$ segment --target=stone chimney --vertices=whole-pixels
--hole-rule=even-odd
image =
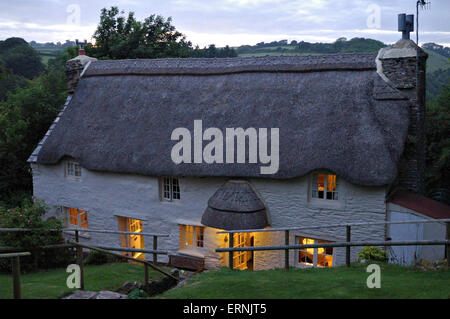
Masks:
[[[404,37],[396,43],[379,51],[376,61],[378,74],[386,81],[396,88],[409,98],[410,104],[409,128],[404,152],[399,167],[398,186],[417,193],[424,193],[424,178],[426,149],[425,128],[425,118],[426,114],[425,97],[426,91],[425,75],[426,61],[429,56],[408,37]],[[416,75],[417,57],[418,61],[419,76]]]
[[[68,83],[68,93],[73,94],[80,78],[84,69],[93,61],[98,60],[95,58],[93,58],[86,55],[84,49],[80,48],[78,56],[70,60],[68,60],[65,66],[65,72]]]

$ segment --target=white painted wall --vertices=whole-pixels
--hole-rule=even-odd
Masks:
[[[389,225],[388,230],[388,236],[395,240],[444,240],[446,231],[445,224],[437,222],[438,223],[414,224],[397,224]],[[434,262],[445,258],[445,246],[398,246],[389,248],[390,262],[406,265],[410,265],[423,258]],[[413,210],[391,203],[387,205],[389,221],[400,221],[433,219]]]
[[[117,215],[143,220],[144,232],[168,233],[170,238],[158,238],[158,248],[167,249],[172,253],[177,253],[179,245],[179,224],[188,224],[199,225],[208,200],[213,194],[226,180],[225,178],[180,178],[181,200],[172,202],[160,201],[158,178],[138,175],[96,172],[83,169],[81,181],[70,180],[64,177],[64,161],[57,165],[42,165],[32,164],[34,195],[44,200],[51,208],[50,215],[62,217],[57,208],[61,206],[72,207],[88,211],[88,223],[90,229],[118,229]],[[362,187],[341,181],[341,202],[339,207],[321,207],[310,202],[308,198],[309,186],[309,176],[304,177],[285,181],[262,179],[250,180],[265,202],[269,210],[269,218],[273,227],[319,225],[352,222],[366,222],[385,221],[385,187]],[[221,257],[226,264],[227,256],[215,253],[216,247],[224,245],[223,236],[217,236],[215,229],[205,228],[205,246],[203,250],[206,266],[210,268],[220,265]],[[284,251],[269,251],[267,252],[255,252],[255,270],[284,266]],[[369,227],[353,227],[352,232],[352,240],[385,240],[385,226],[371,226]],[[315,230],[305,233],[291,232],[291,243],[295,242],[295,235],[307,236],[328,240],[345,240],[345,228]],[[97,245],[120,246],[119,235],[89,233],[90,238],[82,238],[90,244]],[[284,233],[259,233],[255,235],[255,246],[284,244]],[[335,248],[335,265],[344,264],[344,249]],[[296,266],[296,252],[291,251],[291,265]],[[152,248],[152,239],[146,237],[144,245],[148,248]],[[352,260],[356,260],[358,248],[352,248]],[[169,259],[161,254],[158,259],[165,262]]]

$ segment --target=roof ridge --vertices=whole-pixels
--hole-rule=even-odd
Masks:
[[[313,55],[297,56],[271,56],[224,58],[180,58],[146,59],[104,60],[93,61],[85,71],[84,77],[116,75],[208,75],[255,72],[308,72],[342,70],[369,70],[376,69],[376,53],[347,53],[345,54]]]

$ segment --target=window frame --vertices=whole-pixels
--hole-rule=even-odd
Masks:
[[[324,247],[324,253],[319,253],[319,248],[310,248],[306,249],[313,249],[313,260],[312,264],[304,263],[299,260],[300,252],[306,250],[304,249],[299,249],[295,250],[296,254],[295,262],[298,267],[303,267],[326,268],[335,267],[335,254],[336,250],[332,247],[327,249],[331,249],[332,251],[331,255],[326,253],[327,247]],[[327,243],[331,243],[334,241],[330,240],[321,239],[307,235],[296,235],[295,240],[296,244],[301,244],[301,240],[304,239],[308,240],[312,240],[314,242],[311,244]],[[318,263],[319,255],[331,256],[331,266],[319,266]],[[310,244],[312,243],[307,243]]]
[[[203,252],[205,248],[205,227],[196,225],[184,224],[179,224],[181,237],[179,251],[183,252],[187,252],[191,251],[195,252]],[[188,240],[187,234],[190,234]]]
[[[160,180],[160,197],[161,201],[170,202],[178,201],[181,199],[181,195],[180,182],[178,178],[170,177],[161,177]]]
[[[76,161],[70,160],[65,162],[64,167],[65,176],[66,178],[78,181],[81,181],[82,175],[82,169],[81,165]],[[68,168],[72,165],[73,165],[73,172],[72,174],[72,169]]]
[[[85,230],[89,229],[88,210],[82,210],[77,208],[71,207],[63,206],[63,210],[65,214],[66,227],[72,229],[76,229],[80,231],[80,235],[82,235],[85,237],[89,237],[89,233],[87,232],[83,232],[83,230]],[[77,211],[76,220],[77,218],[77,223],[76,225],[72,223],[72,210],[76,210]],[[81,218],[83,216],[85,216],[85,223],[86,227],[82,227],[83,222]]]
[[[343,179],[338,175],[332,172],[321,170],[323,171],[316,171],[312,172],[309,176],[308,183],[308,193],[307,197],[308,201],[312,208],[316,207],[321,208],[328,208],[343,209],[345,204],[344,196],[345,192],[345,183]],[[335,183],[336,185],[335,190],[331,193],[338,193],[338,199],[327,199],[326,197],[327,189],[326,191],[327,185],[328,175],[335,175],[336,179]],[[313,191],[315,191],[315,185],[318,185],[317,180],[315,181],[314,177],[320,174],[324,174],[324,198],[313,197]]]

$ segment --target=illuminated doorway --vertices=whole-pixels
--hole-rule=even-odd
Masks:
[[[254,251],[237,251],[233,253],[233,269],[246,270],[253,270],[254,262]],[[254,247],[254,237],[252,233],[233,233],[233,247]]]
[[[119,229],[121,231],[137,233],[143,233],[143,224],[142,220],[135,219],[123,217],[118,217]],[[120,234],[121,242],[121,246],[125,248],[141,249],[145,249],[144,239],[144,235],[135,235],[129,234],[131,235]],[[145,260],[145,254],[142,252],[129,252],[124,254],[137,259]]]

